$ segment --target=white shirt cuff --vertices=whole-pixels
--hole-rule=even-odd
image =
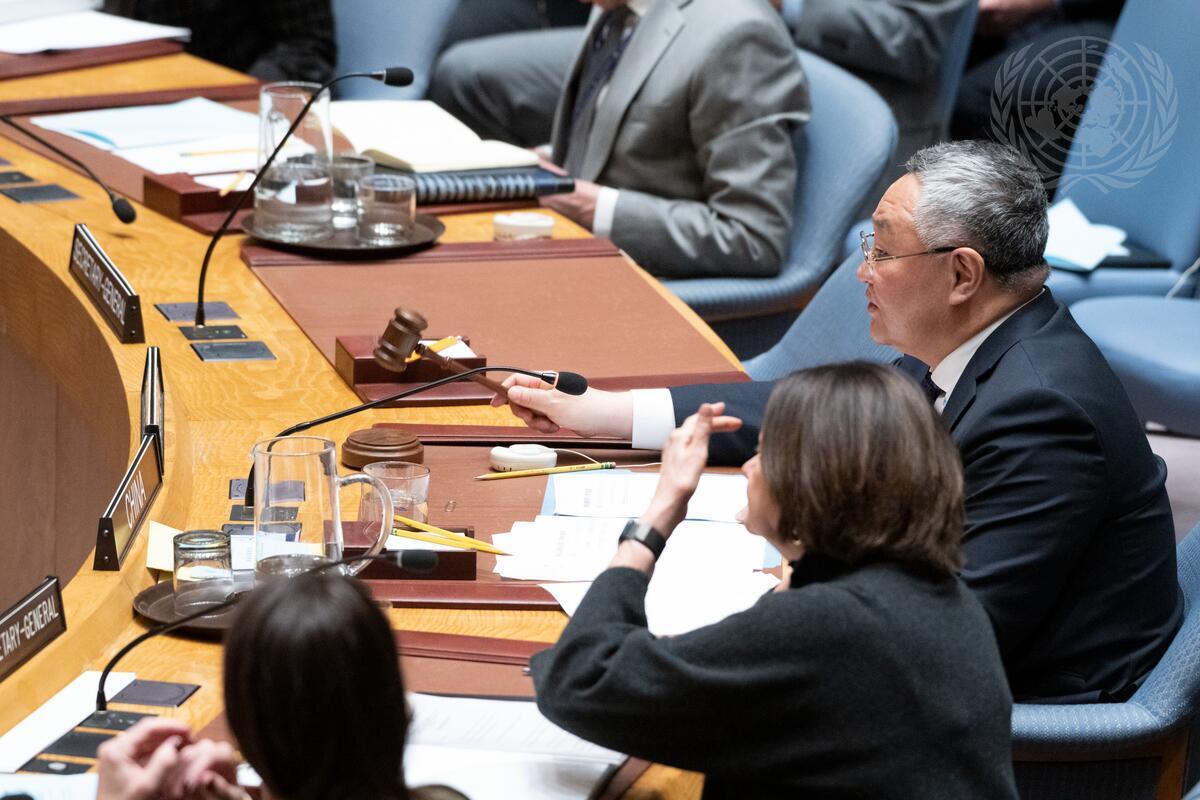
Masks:
[[[780,9],[782,18],[789,29],[794,33],[799,26],[801,16],[803,12],[804,0],[782,0]]]
[[[611,238],[611,234],[619,192],[616,188],[608,187],[600,187],[597,197],[593,220],[592,232],[596,237]]]
[[[634,449],[660,450],[664,445],[669,435],[676,428],[674,408],[669,389],[653,389],[631,390],[633,402],[632,445]]]

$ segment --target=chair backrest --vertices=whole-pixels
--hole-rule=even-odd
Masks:
[[[1091,221],[1116,225],[1126,230],[1131,240],[1164,254],[1177,272],[1188,267],[1200,253],[1200,82],[1195,80],[1195,55],[1200,44],[1200,17],[1194,0],[1127,0],[1092,88],[1061,179],[1059,197],[1071,197]],[[1104,180],[1089,179],[1100,167],[1087,168],[1090,163],[1103,165]],[[1118,137],[1132,141],[1132,148]]]
[[[708,320],[758,316],[790,311],[825,278],[841,256],[841,243],[845,232],[876,185],[895,151],[897,127],[890,109],[874,89],[845,70],[816,55],[800,49],[799,58],[809,82],[813,117],[795,133],[798,175],[794,198],[793,226],[783,268],[779,277],[767,279],[730,279],[714,278],[668,281],[667,286]]]
[[[900,356],[899,352],[871,341],[863,285],[857,280],[856,271],[861,261],[860,253],[848,258],[836,269],[778,343],[768,351],[746,362],[744,366],[754,380],[774,380],[798,369],[850,360],[865,360],[889,363]]]
[[[950,38],[946,44],[939,73],[937,95],[938,108],[942,110],[941,128],[944,136],[948,131],[949,126],[974,33],[975,25],[978,14],[978,0],[970,0],[963,5]]]
[[[1185,615],[1183,624],[1165,654],[1129,702],[1144,708],[1156,717],[1164,727],[1174,726],[1190,718],[1200,706],[1200,590],[1200,525],[1196,525],[1177,547],[1177,565],[1180,587],[1184,595]]]
[[[333,0],[338,56],[334,74],[399,66],[411,68],[415,77],[412,86],[397,89],[372,81],[361,80],[347,81],[336,87],[336,95],[341,98],[370,99],[415,99],[425,95],[435,57],[450,19],[458,6],[457,2],[421,0]]]

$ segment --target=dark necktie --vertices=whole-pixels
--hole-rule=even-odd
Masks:
[[[576,175],[581,168],[595,115],[596,101],[600,91],[609,81],[631,36],[626,30],[626,24],[632,12],[624,5],[604,14],[597,24],[581,68],[570,119],[570,124],[564,166],[569,174]]]
[[[922,380],[920,385],[923,392],[926,396],[930,404],[933,405],[943,392],[941,388],[932,380],[931,371],[927,370]]]

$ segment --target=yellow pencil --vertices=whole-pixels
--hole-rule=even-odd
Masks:
[[[183,157],[200,157],[248,153],[253,153],[257,152],[257,148],[238,147],[232,148],[192,151],[186,151],[179,153]]]
[[[488,543],[460,534],[410,519],[399,515],[394,516],[395,521],[417,530],[413,531],[394,528],[391,534],[433,544],[438,544],[465,549],[472,549],[497,555],[508,555],[507,553]]]
[[[579,465],[551,467],[510,471],[506,472],[494,472],[476,476],[475,480],[493,480],[585,471],[612,469],[616,467],[615,462],[600,462]]]
[[[247,173],[243,170],[238,172],[234,177],[231,182],[219,191],[219,196],[224,197],[236,190]]]

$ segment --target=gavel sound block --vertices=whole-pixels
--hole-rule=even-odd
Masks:
[[[370,336],[337,336],[335,350],[335,368],[338,373],[363,401],[371,401],[454,373],[424,358],[410,362],[404,372],[398,373],[386,369],[376,361],[374,355],[377,339]],[[484,386],[468,380],[463,380],[412,396],[388,405],[387,407],[411,407],[488,404],[495,393]],[[488,365],[485,356],[456,359],[464,367],[471,368]]]

